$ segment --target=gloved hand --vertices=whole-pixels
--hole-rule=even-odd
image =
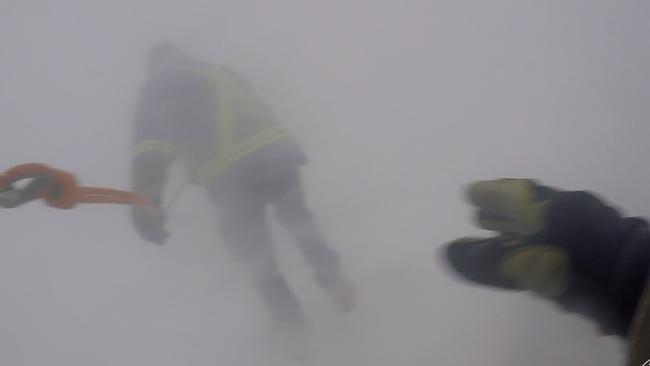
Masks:
[[[545,216],[548,205],[557,194],[556,190],[538,184],[532,179],[501,179],[471,183],[467,189],[466,195],[471,204],[476,207],[476,221],[479,227],[496,232],[497,236],[490,238],[462,238],[452,242],[446,248],[446,258],[456,272],[475,283],[508,289],[529,290],[546,297],[558,296],[566,287],[569,259],[567,254],[562,250],[534,241],[529,237],[542,231],[545,226]]]
[[[499,232],[505,234],[529,235],[537,233],[543,229],[546,210],[549,203],[556,195],[557,191],[551,188],[537,184],[534,180],[526,179],[502,179],[500,180],[482,181],[469,185],[467,192],[467,196],[470,202],[478,208],[476,217],[478,225],[482,228]]]
[[[169,234],[166,228],[167,217],[163,209],[158,206],[146,206],[139,205],[131,207],[131,215],[134,226],[142,238],[160,245],[164,244]]]
[[[495,236],[481,239],[465,238],[453,241],[443,248],[444,261],[450,263],[455,272],[471,282],[504,289],[527,290],[553,300],[564,309],[585,315],[595,321],[604,333],[627,335],[650,268],[650,234],[647,223],[639,218],[624,218],[612,207],[604,203],[597,197],[585,191],[561,191],[549,188],[527,179],[505,179],[471,184],[467,192],[470,202],[478,208],[477,221],[480,227],[497,232]]]
[[[453,241],[445,249],[445,258],[456,272],[464,278],[478,284],[512,290],[528,290],[547,298],[555,298],[564,293],[568,285],[568,279],[571,262],[567,253],[559,248],[527,241],[524,237],[500,235],[490,238],[464,238]]]

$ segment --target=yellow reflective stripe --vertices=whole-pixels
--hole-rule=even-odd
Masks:
[[[269,141],[271,140],[275,141],[277,137],[285,137],[289,135],[289,132],[285,129],[281,127],[275,127],[266,129],[244,140],[237,144],[235,148],[228,152],[228,155],[236,154],[242,150],[249,150],[252,148],[260,148],[268,145]]]
[[[176,147],[169,143],[157,140],[142,140],[136,147],[133,155],[136,156],[146,152],[152,152],[150,151],[156,152],[167,155],[172,155],[176,151]]]
[[[208,184],[210,180],[216,178],[235,163],[245,157],[277,141],[290,136],[290,133],[285,129],[277,127],[278,128],[269,129],[246,140],[236,146],[233,150],[222,156],[217,158],[212,162],[204,166],[200,171],[199,176],[199,180],[201,184]]]
[[[290,136],[289,130],[279,127],[269,129],[265,130],[258,134],[250,138],[243,141],[225,155],[216,159],[202,168],[199,173],[199,182],[203,185],[209,184],[211,180],[216,178],[238,161],[251,154],[275,142]]]
[[[191,68],[196,72],[204,75],[216,81],[217,92],[216,105],[217,109],[216,122],[216,145],[215,158],[210,162],[199,168],[197,180],[200,184],[207,185],[238,161],[255,152],[277,141],[290,136],[289,132],[272,121],[273,125],[260,129],[252,135],[239,141],[235,135],[235,127],[237,122],[236,109],[239,102],[239,108],[243,108],[242,104],[249,110],[257,111],[257,115],[267,115],[266,108],[255,95],[253,91],[249,90],[239,79],[236,74],[224,67],[217,66],[209,69]]]
[[[216,136],[217,156],[222,156],[229,151],[234,143],[234,136],[235,114],[232,98],[229,91],[232,88],[226,83],[227,76],[226,72],[220,68],[215,68],[212,74],[201,71],[202,73],[210,75],[211,78],[217,81],[217,97]]]
[[[226,103],[219,103],[218,122],[216,128],[216,137],[217,157],[225,154],[232,149],[232,145],[234,144],[234,114],[231,107],[233,104],[225,102]]]
[[[234,143],[235,113],[232,98],[233,84],[227,70],[222,67],[214,66],[208,70],[201,68],[188,68],[215,81],[216,81],[217,92],[216,103],[216,127],[215,131],[216,135],[216,156],[225,156],[233,147]]]

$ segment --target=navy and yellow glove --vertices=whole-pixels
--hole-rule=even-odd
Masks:
[[[495,236],[481,239],[463,237],[444,246],[444,258],[451,266],[454,272],[470,282],[505,289],[529,291],[553,300],[564,309],[585,315],[597,322],[604,333],[627,334],[650,267],[650,232],[644,220],[632,217],[624,218],[615,209],[601,201],[597,196],[585,191],[561,191],[543,186],[530,179],[504,179],[470,184],[467,193],[468,198],[477,211],[477,226],[494,232]]]
[[[463,238],[450,243],[446,248],[446,258],[456,272],[464,278],[474,283],[511,290],[527,290],[548,298],[555,298],[563,294],[567,288],[570,265],[570,259],[566,252],[556,247],[526,242],[525,238],[502,235],[490,238]]]
[[[500,180],[482,181],[469,185],[466,194],[469,201],[476,209],[476,222],[479,227],[495,232],[496,236],[489,238],[462,238],[452,242],[446,248],[446,258],[456,272],[465,278],[475,283],[508,289],[529,290],[546,297],[556,297],[565,291],[570,263],[569,256],[562,249],[537,242],[535,236],[544,230],[546,209],[551,201],[556,195],[557,191],[551,188],[537,184],[533,179],[501,179]]]

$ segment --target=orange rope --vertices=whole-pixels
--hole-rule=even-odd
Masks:
[[[119,204],[142,205],[151,205],[151,203],[147,198],[131,192],[108,188],[100,187],[90,187],[80,186],[75,176],[68,172],[52,168],[43,164],[31,163],[16,166],[7,170],[4,174],[0,175],[0,189],[5,189],[15,182],[22,179],[31,178],[47,177],[50,180],[47,185],[39,189],[35,194],[35,198],[41,198],[45,200],[48,205],[56,208],[69,209],[81,203],[96,203]]]
[[[79,189],[81,194],[78,199],[78,203],[105,203],[120,204],[143,205],[149,205],[152,203],[146,198],[131,192],[101,187],[80,187]]]

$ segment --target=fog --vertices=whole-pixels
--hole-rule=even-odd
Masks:
[[[165,39],[184,45],[197,59],[227,64],[243,74],[300,140],[310,160],[303,170],[310,203],[332,246],[342,255],[346,271],[360,293],[356,311],[339,316],[312,280],[297,250],[281,229],[274,230],[282,265],[306,311],[313,331],[314,365],[621,365],[625,346],[618,339],[599,336],[593,324],[528,295],[470,286],[458,280],[433,253],[455,237],[482,233],[471,224],[470,209],[461,196],[463,185],[474,180],[504,177],[533,177],[560,188],[593,190],[630,215],[650,216],[647,165],[650,101],[649,3],[637,1],[394,1],[200,0],[172,1],[0,0],[0,149],[4,167],[34,160],[74,172],[86,184],[128,188],[134,107],[145,75],[145,55],[152,45]],[[135,365],[293,365],[270,347],[266,330],[267,319],[240,266],[230,260],[220,241],[212,206],[199,188],[189,187],[169,212],[172,237],[163,248],[141,240],[133,229],[125,206],[88,205],[67,211],[45,208],[40,202],[2,212],[3,239],[0,248],[0,362],[4,365]],[[183,174],[174,174],[170,189],[183,185]]]

